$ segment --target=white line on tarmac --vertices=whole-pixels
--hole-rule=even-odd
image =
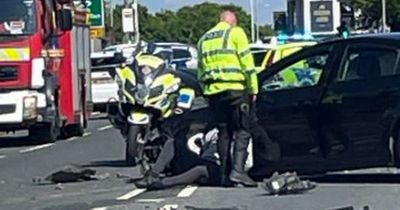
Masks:
[[[128,200],[136,196],[137,196],[146,191],[146,189],[136,189],[132,191],[125,194],[121,196],[116,198],[116,200]]]
[[[46,144],[37,146],[22,150],[18,151],[21,153],[31,152],[34,151],[45,148],[50,147],[54,145],[54,143],[48,143],[50,144]]]
[[[158,199],[139,199],[134,202],[143,203],[160,203],[164,201],[165,199],[160,198]]]
[[[182,190],[181,189],[180,193],[176,196],[182,198],[190,197],[198,188],[198,186],[190,186],[190,185],[186,187]]]
[[[70,142],[75,140],[79,138],[75,137],[72,137],[68,139],[67,138],[66,142]]]
[[[114,126],[110,125],[106,125],[108,126],[104,126],[98,129],[98,131],[103,131],[109,129],[110,129]]]
[[[95,207],[97,208],[93,208],[90,210],[107,210],[107,207]]]
[[[0,155],[0,159],[3,159],[7,157],[4,155]]]
[[[91,132],[87,132],[83,134],[83,137],[86,137],[92,134]]]

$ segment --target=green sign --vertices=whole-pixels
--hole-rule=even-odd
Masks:
[[[104,26],[104,0],[86,0],[86,5],[89,7],[91,15],[90,19],[91,23],[91,28],[103,28]],[[81,5],[81,0],[75,0],[75,5]]]

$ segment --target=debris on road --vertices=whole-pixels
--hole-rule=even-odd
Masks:
[[[76,165],[70,164],[72,165],[67,165],[62,169],[55,172],[54,172],[48,176],[43,179],[41,178],[34,178],[33,181],[34,183],[41,184],[48,182],[53,183],[57,183],[57,184],[61,183],[76,182],[82,181],[99,180],[103,180],[111,176],[107,173],[99,175],[96,175],[96,170],[79,166],[80,165]]]
[[[265,190],[266,190],[269,195],[273,195],[294,194],[303,193],[307,191],[309,191],[317,187],[317,184],[308,180],[304,180],[304,181],[299,178],[296,172],[292,173],[289,172],[282,174],[275,172],[270,179],[264,179],[263,184],[262,182],[261,187]]]

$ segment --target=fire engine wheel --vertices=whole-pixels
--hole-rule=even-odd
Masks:
[[[56,141],[60,134],[60,128],[54,123],[48,123],[44,124],[32,126],[29,129],[29,134],[30,138],[43,142],[53,143]]]

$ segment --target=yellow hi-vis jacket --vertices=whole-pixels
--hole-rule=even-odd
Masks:
[[[258,94],[258,81],[255,69],[253,56],[250,51],[249,43],[246,35],[243,29],[239,27],[233,27],[224,22],[220,22],[203,36],[198,43],[200,58],[200,69],[198,72],[198,79],[203,83],[204,93],[206,95],[212,95],[226,91],[233,90],[246,90],[250,94]]]

